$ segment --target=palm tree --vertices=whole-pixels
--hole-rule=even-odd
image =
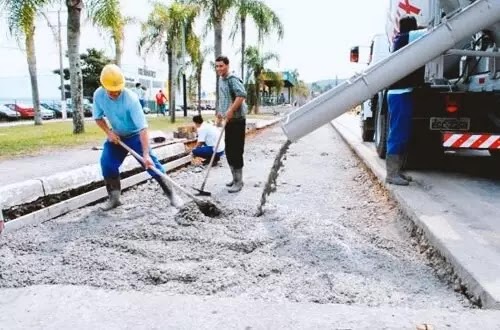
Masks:
[[[241,77],[244,82],[246,43],[246,23],[248,17],[252,18],[257,28],[259,46],[264,42],[264,37],[269,35],[273,32],[277,33],[279,39],[282,39],[284,35],[284,28],[282,23],[279,18],[270,7],[260,0],[239,0],[237,4],[237,12],[238,18],[235,22],[235,24],[231,33],[231,38],[234,40],[238,31],[241,30]]]
[[[89,9],[89,15],[93,24],[106,30],[109,31],[113,40],[115,51],[115,64],[121,66],[123,52],[124,32],[125,26],[136,21],[134,17],[124,17],[120,11],[120,0],[90,0],[88,7]]]
[[[201,39],[193,33],[188,36],[186,47],[187,51],[192,61],[189,64],[192,68],[194,72],[193,73],[194,79],[196,80],[197,90],[197,110],[201,116],[201,87],[202,75],[203,67],[207,59],[207,55],[213,50],[209,47],[205,47],[202,51],[201,46]]]
[[[66,4],[68,13],[67,20],[67,36],[68,56],[70,75],[70,85],[73,114],[73,134],[80,134],[85,132],[83,108],[83,81],[80,63],[80,53],[81,19],[81,13],[84,6],[84,0],[66,0]]]
[[[35,125],[42,125],[42,120],[40,108],[40,102],[37,75],[37,68],[35,50],[35,23],[36,17],[42,7],[48,3],[48,0],[0,0],[0,7],[3,7],[8,14],[8,24],[10,33],[19,40],[24,38],[24,42],[27,56],[27,60],[30,77],[33,103],[35,114]]]
[[[255,89],[254,87],[255,96],[255,111],[256,115],[259,111],[260,99],[260,87],[262,83],[263,74],[266,70],[267,63],[273,60],[279,61],[279,56],[274,53],[266,53],[261,55],[257,47],[251,46],[246,49],[246,64],[248,68],[247,71],[249,76],[252,75],[254,79]]]
[[[149,15],[147,21],[142,24],[142,33],[139,41],[138,48],[140,54],[156,51],[160,51],[160,58],[164,60],[166,54],[168,58],[169,76],[168,82],[169,96],[169,106],[171,117],[171,121],[175,123],[175,100],[177,70],[177,60],[181,55],[183,30],[189,31],[193,31],[192,26],[195,18],[198,14],[198,8],[195,6],[174,2],[169,7],[159,2],[154,2],[152,11]]]
[[[208,18],[207,23],[207,28],[212,28],[214,32],[214,54],[216,58],[222,54],[222,46],[223,24],[224,20],[229,13],[231,9],[236,7],[238,0],[189,0],[189,2],[198,5],[206,14]],[[219,96],[218,94],[219,80],[216,76],[216,104],[218,104],[218,100]]]

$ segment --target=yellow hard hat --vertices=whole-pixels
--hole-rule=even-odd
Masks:
[[[121,69],[117,65],[113,64],[107,64],[102,70],[100,78],[100,81],[103,87],[108,91],[115,92],[123,90],[125,83],[125,79]]]

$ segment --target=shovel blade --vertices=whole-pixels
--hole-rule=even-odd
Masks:
[[[212,195],[211,192],[205,191],[204,190],[193,187],[193,189],[197,191],[198,193],[194,194],[197,196],[210,196]]]

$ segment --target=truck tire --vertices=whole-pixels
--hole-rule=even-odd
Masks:
[[[362,138],[363,142],[372,142],[374,137],[375,130],[374,125],[374,120],[373,116],[376,112],[377,102],[378,97],[374,96],[370,101],[370,106],[372,113],[372,117],[370,118],[363,119],[363,115],[361,113],[361,118]]]
[[[378,100],[382,101],[376,103],[376,111],[374,112],[375,122],[374,140],[376,149],[378,155],[381,159],[385,159],[386,155],[387,145],[387,138],[389,125],[389,121],[387,107],[387,103],[385,100],[385,95],[382,91],[378,94],[383,97],[378,97]]]

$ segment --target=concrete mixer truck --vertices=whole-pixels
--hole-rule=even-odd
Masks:
[[[374,141],[379,157],[385,157],[386,139],[388,125],[386,89],[397,81],[418,69],[425,67],[425,81],[421,87],[414,90],[413,138],[410,148],[410,160],[435,160],[441,158],[447,149],[469,149],[488,150],[493,157],[500,158],[500,54],[500,0],[391,0],[387,17],[386,33],[374,36],[370,49],[370,63],[365,70],[299,108],[286,117],[282,127],[289,140],[294,141],[322,126],[355,106],[362,104],[362,134],[365,141]],[[389,51],[391,41],[397,30],[399,18],[405,15],[414,15],[419,25],[427,30],[424,36],[393,53]],[[359,46],[351,49],[351,61],[358,61]]]

